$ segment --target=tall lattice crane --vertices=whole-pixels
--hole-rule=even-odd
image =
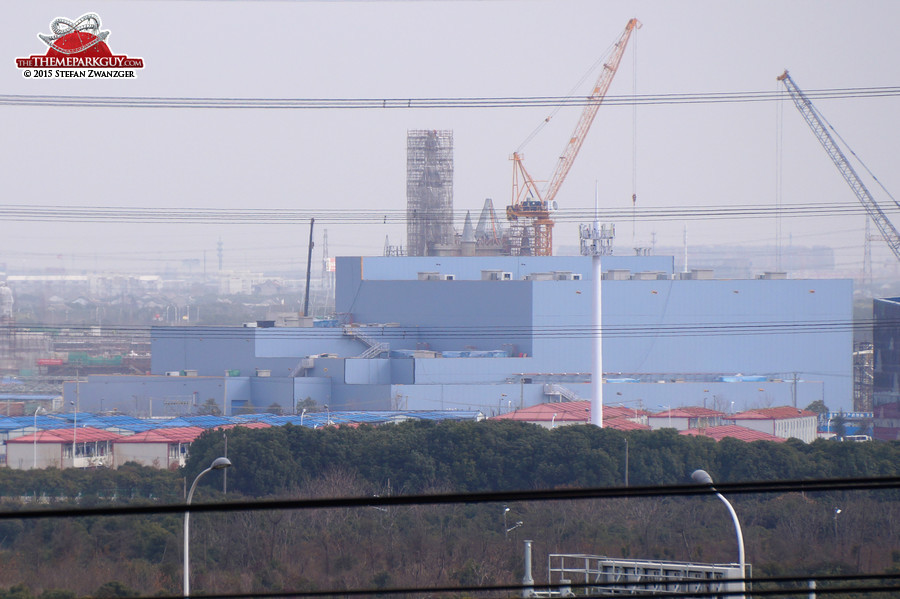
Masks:
[[[786,71],[776,79],[783,83],[798,109],[841,174],[850,186],[865,209],[870,218],[874,221],[883,238],[896,257],[900,260],[900,234],[885,214],[828,131],[822,119],[808,97],[803,93]]]
[[[507,219],[513,223],[510,229],[510,253],[514,255],[552,255],[552,231],[554,223],[551,215],[557,208],[555,197],[571,168],[618,68],[632,31],[642,25],[637,19],[631,19],[613,47],[609,61],[604,64],[579,121],[560,158],[545,191],[541,192],[534,180],[525,168],[522,153],[514,152],[511,158],[513,162],[512,203],[506,207]],[[519,219],[523,219],[528,224],[523,224]]]

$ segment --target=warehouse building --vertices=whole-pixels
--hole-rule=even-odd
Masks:
[[[591,310],[590,257],[343,257],[336,260],[335,318],[305,327],[278,327],[272,321],[237,327],[154,327],[151,376],[92,376],[77,389],[74,383],[65,385],[65,401],[77,401],[80,409],[113,408],[135,415],[188,413],[214,403],[225,415],[278,406],[290,413],[308,399],[335,409],[479,410],[488,415],[553,401],[590,398]],[[852,322],[852,282],[848,280],[792,280],[778,274],[740,280],[716,280],[709,271],[674,273],[672,257],[651,256],[603,257],[604,403],[648,408],[698,406],[730,413],[774,405],[804,406],[822,398],[831,409],[852,409],[852,334],[849,327],[826,324]]]

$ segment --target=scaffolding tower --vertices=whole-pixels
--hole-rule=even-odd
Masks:
[[[453,213],[453,130],[408,130],[407,135],[407,253],[411,256],[422,256],[431,255],[435,245],[448,245],[454,243]]]

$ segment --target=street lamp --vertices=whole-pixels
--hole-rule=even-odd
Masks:
[[[307,408],[303,408],[301,412],[300,426],[302,427],[305,414],[307,410]]]
[[[507,507],[509,506],[504,506],[503,515],[503,525],[505,532],[507,529],[507,515],[511,509]],[[508,537],[508,530],[505,534],[506,537]]]
[[[742,599],[745,595],[746,589],[745,579],[746,575],[744,542],[741,527],[736,513],[731,503],[713,487],[713,482],[710,475],[704,470],[698,469],[693,472],[691,476],[692,480],[696,483],[704,485],[709,485],[716,495],[726,506],[732,518],[735,527],[738,545],[739,564],[741,576],[740,588],[741,594],[738,596]]]
[[[843,511],[839,508],[835,507],[834,510],[834,517],[833,515],[834,523],[834,533],[835,539],[837,539],[838,533],[838,523],[837,525],[838,515]]]
[[[76,465],[77,445],[77,411],[78,407],[75,402],[70,400],[70,405],[72,406],[74,419],[73,422],[73,446],[72,450],[73,454],[72,459],[72,464],[73,468],[78,466]],[[78,382],[76,379],[76,400],[78,397],[77,388]]]
[[[186,508],[184,520],[184,550],[183,554],[184,558],[183,575],[183,597],[190,597],[190,591],[189,551],[189,512]],[[215,459],[209,467],[199,473],[194,480],[190,488],[186,501],[187,506],[191,505],[192,498],[197,484],[200,478],[212,470],[217,470],[230,467],[232,464],[228,458],[220,457]]]
[[[523,521],[517,521],[513,526],[506,529],[507,536],[509,532],[514,530],[522,526],[523,525]]]
[[[34,437],[34,448],[33,465],[33,469],[36,469],[37,455],[37,417],[39,413],[46,414],[46,410],[42,407],[38,406],[35,410],[34,415],[34,429],[33,433]]]

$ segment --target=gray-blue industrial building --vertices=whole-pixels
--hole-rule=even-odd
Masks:
[[[155,327],[152,331],[152,374],[145,376],[90,376],[87,382],[65,384],[66,401],[77,401],[81,410],[116,410],[137,415],[173,415],[192,411],[212,398],[226,415],[278,405],[288,412],[308,398],[335,410],[440,409],[481,410],[488,415],[538,403],[590,397],[591,315],[591,257],[491,257],[345,257],[336,259],[335,318],[309,327]],[[852,282],[848,280],[792,280],[774,273],[757,279],[715,280],[709,272],[674,273],[672,256],[603,257],[603,332],[604,402],[654,410],[685,405],[701,405],[725,411],[782,405],[804,406],[822,398],[831,410],[852,410]]]

